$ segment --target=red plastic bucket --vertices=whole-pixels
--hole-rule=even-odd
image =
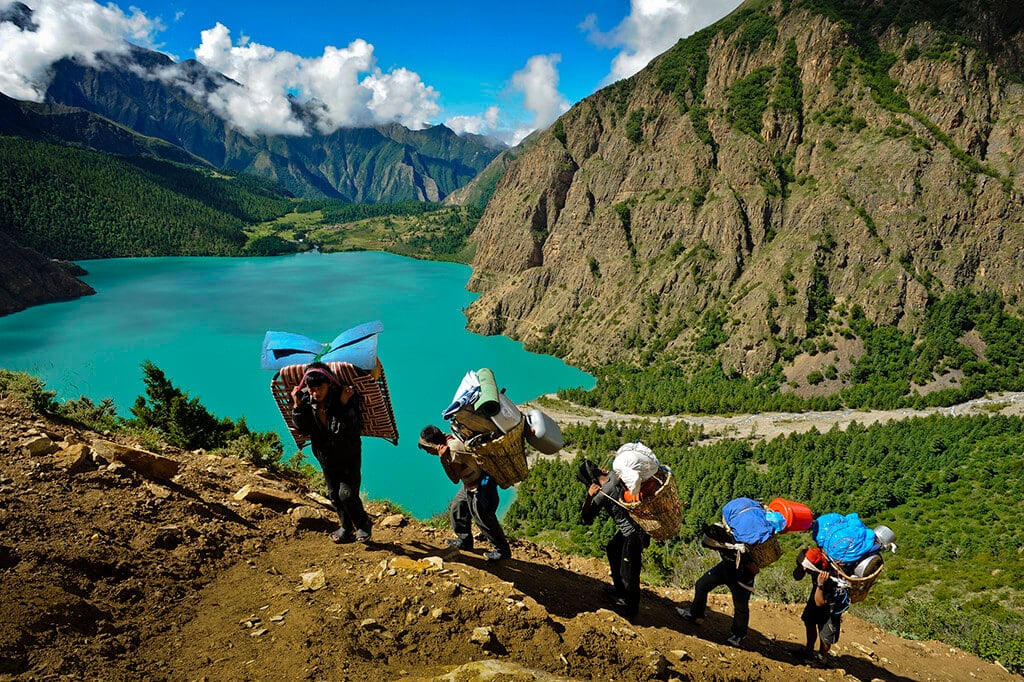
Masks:
[[[768,509],[782,514],[786,521],[786,526],[783,532],[792,532],[805,531],[809,530],[813,522],[813,513],[810,508],[805,505],[782,498],[775,498],[767,504]]]

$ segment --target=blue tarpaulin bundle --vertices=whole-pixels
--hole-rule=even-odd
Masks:
[[[755,545],[767,541],[773,537],[775,530],[766,518],[766,509],[758,502],[750,498],[740,497],[732,500],[723,507],[723,518],[736,541],[750,545]]]
[[[873,530],[865,525],[856,512],[844,516],[837,513],[829,513],[818,516],[812,529],[815,541],[824,553],[834,561],[846,563],[857,561],[879,548],[876,544],[876,538]]]
[[[329,362],[344,362],[368,371],[377,368],[377,335],[384,329],[381,321],[373,321],[348,329],[340,334],[327,345],[301,335],[282,331],[267,331],[264,338],[261,354],[261,368],[277,370],[289,365],[306,364],[316,361]]]

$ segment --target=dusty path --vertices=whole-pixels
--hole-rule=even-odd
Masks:
[[[809,431],[813,428],[825,432],[836,426],[844,430],[853,422],[868,426],[873,424],[938,414],[949,416],[976,414],[1024,416],[1024,393],[1000,393],[949,407],[923,409],[818,411],[798,413],[774,412],[725,416],[711,415],[675,415],[656,417],[625,414],[607,410],[586,407],[560,400],[553,393],[526,405],[539,407],[561,425],[615,422],[626,423],[636,421],[658,422],[670,426],[681,422],[700,427],[708,438],[705,443],[724,438],[747,438],[755,440],[770,440],[778,436]]]
[[[379,502],[367,505],[375,524],[372,544],[333,545],[324,535],[335,523],[321,516],[301,480],[278,476],[235,457],[168,449],[162,455],[178,463],[174,473],[142,465],[157,456],[109,459],[85,448],[99,447],[100,436],[0,401],[0,681],[78,679],[130,682],[138,680],[482,680],[757,680],[779,682],[1021,680],[1000,667],[938,642],[913,642],[885,632],[851,614],[844,618],[842,638],[827,667],[810,666],[790,653],[801,640],[800,605],[773,604],[754,598],[750,632],[741,649],[724,645],[732,615],[728,595],[712,595],[708,618],[700,627],[679,620],[674,607],[692,599],[689,590],[645,586],[640,615],[631,623],[606,610],[607,562],[572,556],[522,540],[513,542],[513,558],[495,566],[483,560],[484,545],[463,553],[447,547],[450,531],[429,527]],[[264,493],[254,501],[239,493],[254,486]]]

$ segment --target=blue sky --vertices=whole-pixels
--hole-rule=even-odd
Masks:
[[[111,51],[128,41],[165,52],[177,60],[196,59],[242,84],[209,97],[207,104],[246,133],[303,134],[301,123],[292,117],[285,97],[289,94],[320,103],[318,125],[324,132],[340,126],[396,121],[413,128],[442,123],[460,132],[487,134],[513,144],[537,127],[546,127],[570,106],[610,82],[631,75],[678,40],[728,14],[740,0],[593,0],[589,2],[524,0],[514,3],[470,3],[451,0],[358,2],[295,0],[274,3],[255,0],[134,0],[97,3],[93,0],[22,0],[35,11],[37,30],[20,32],[12,23],[0,23],[0,91],[15,98],[40,100],[46,87],[46,66],[68,55],[88,59],[99,50]],[[163,72],[151,77],[174,80],[174,74]],[[0,0],[0,8],[12,5],[11,0]]]

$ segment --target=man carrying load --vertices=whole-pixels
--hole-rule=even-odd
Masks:
[[[469,449],[455,436],[447,435],[436,426],[428,425],[421,432],[418,447],[428,453],[440,457],[445,473],[453,483],[462,483],[462,487],[449,504],[450,523],[458,539],[447,540],[449,546],[462,550],[471,550],[473,546],[472,521],[476,523],[482,533],[493,545],[493,550],[483,554],[488,561],[499,561],[511,557],[510,546],[497,517],[497,510],[499,502],[497,484],[491,476],[479,466]]]
[[[723,518],[726,528],[717,527],[727,534],[711,545],[717,550],[722,560],[698,578],[694,588],[694,596],[689,609],[677,607],[676,611],[682,619],[698,625],[705,617],[709,592],[724,585],[731,592],[733,607],[733,617],[729,637],[725,640],[730,646],[740,647],[748,631],[750,615],[749,603],[754,587],[755,576],[764,565],[752,551],[740,551],[748,547],[753,549],[762,544],[766,546],[776,533],[782,531],[786,524],[785,518],[780,513],[766,509],[753,499],[742,497],[731,500],[723,508]],[[705,535],[715,530],[716,526],[705,526]],[[766,561],[775,561],[781,552],[770,556]]]
[[[806,645],[793,653],[799,658],[809,659],[821,664],[827,664],[830,647],[839,640],[842,613],[849,607],[849,599],[846,593],[838,588],[837,584],[831,577],[828,559],[819,548],[802,549],[797,558],[797,562],[793,572],[793,579],[800,580],[809,573],[813,576],[811,592],[801,616],[806,628]],[[820,642],[818,653],[814,649],[816,640]]]
[[[641,591],[640,578],[643,551],[650,543],[650,537],[620,502],[625,489],[617,474],[604,471],[592,462],[583,459],[576,478],[588,488],[581,512],[582,524],[590,525],[602,509],[607,511],[615,523],[616,533],[605,547],[614,584],[605,588],[612,598],[615,612],[630,620],[638,614]]]

